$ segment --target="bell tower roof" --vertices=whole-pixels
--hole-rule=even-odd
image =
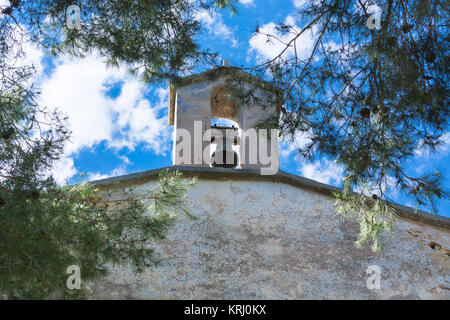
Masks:
[[[271,92],[277,96],[281,96],[282,89],[269,82],[255,76],[237,67],[226,65],[222,66],[217,66],[203,72],[184,77],[177,78],[170,82],[169,87],[169,108],[168,112],[169,116],[169,125],[173,125],[175,117],[175,105],[177,89],[202,82],[211,82],[219,80],[231,80],[235,82],[242,82],[263,90]],[[281,103],[277,108],[278,116],[281,109]]]

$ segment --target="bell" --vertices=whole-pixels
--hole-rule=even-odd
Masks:
[[[224,133],[221,141],[217,141],[213,136],[211,142],[213,143],[217,143],[217,149],[212,153],[210,161],[212,167],[232,168],[236,168],[239,162],[237,153],[232,149],[232,144],[237,144],[236,137],[226,137],[226,129],[232,129],[236,130],[233,125],[233,128],[220,127],[221,131]]]
[[[236,168],[238,164],[238,156],[236,152],[232,150],[228,149],[216,149],[218,150],[214,151],[211,157],[211,163],[212,167],[232,168]],[[227,158],[233,160],[227,162]]]

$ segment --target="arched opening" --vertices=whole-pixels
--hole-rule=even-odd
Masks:
[[[240,168],[239,159],[239,126],[237,122],[226,118],[215,118],[211,120],[211,129],[216,129],[211,132],[220,132],[222,137],[223,138],[218,140],[213,134],[211,138],[210,153],[211,165],[212,167],[235,168]]]

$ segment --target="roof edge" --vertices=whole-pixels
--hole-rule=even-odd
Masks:
[[[169,166],[160,168],[114,177],[92,181],[89,182],[100,187],[107,187],[127,183],[144,183],[156,179],[161,172],[168,170],[178,170],[188,177],[197,177],[201,179],[206,179],[223,180],[224,178],[238,180],[248,180],[278,182],[288,184],[296,187],[305,188],[329,196],[333,196],[333,193],[342,191],[342,189],[280,170],[276,175],[261,175],[259,170],[243,169],[233,169],[205,167],[173,166]],[[392,202],[389,202],[397,211],[398,216],[404,218],[420,222],[450,230],[450,218],[438,215]]]

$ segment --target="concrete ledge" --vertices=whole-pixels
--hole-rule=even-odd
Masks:
[[[200,179],[225,180],[237,180],[264,181],[284,183],[301,188],[305,188],[329,196],[333,196],[333,192],[341,192],[341,189],[309,179],[282,171],[280,170],[276,175],[261,175],[259,170],[237,169],[216,168],[208,167],[171,166],[145,171],[114,177],[93,181],[91,183],[102,188],[108,188],[121,185],[141,184],[156,179],[160,173],[166,170],[179,170],[187,177],[197,177]],[[450,218],[441,216],[391,202],[400,217],[432,225],[450,230]]]

